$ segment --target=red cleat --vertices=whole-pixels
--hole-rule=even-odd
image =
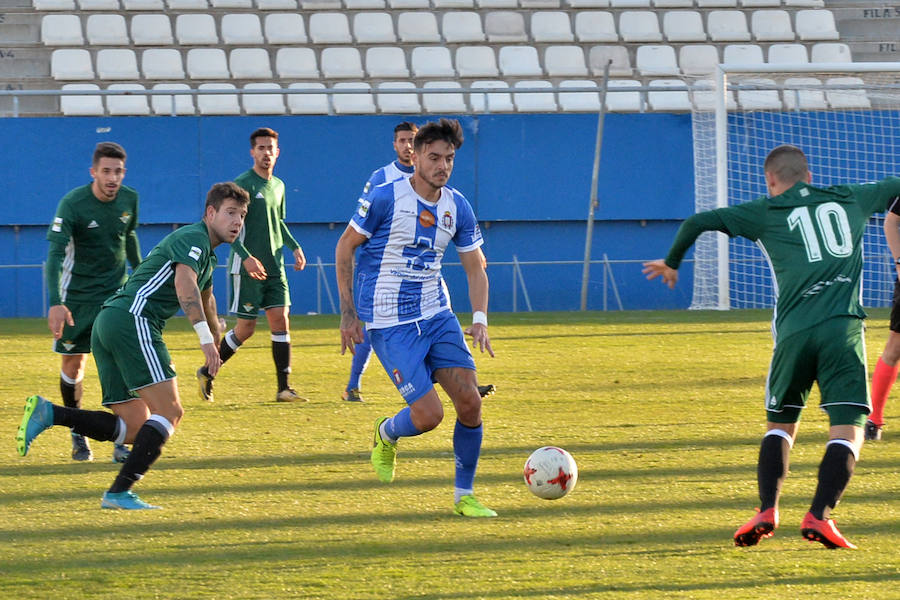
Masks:
[[[778,510],[773,507],[761,512],[757,511],[756,515],[736,531],[734,538],[734,542],[736,546],[752,546],[758,544],[761,539],[772,537],[774,529],[778,527],[779,519]]]
[[[857,546],[846,540],[836,527],[834,521],[830,519],[821,520],[814,517],[811,513],[807,513],[802,522],[801,527],[801,534],[806,540],[819,542],[830,549],[842,548],[857,549]]]

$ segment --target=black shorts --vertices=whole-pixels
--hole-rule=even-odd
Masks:
[[[892,308],[890,318],[890,331],[900,333],[900,280],[896,279],[895,280],[892,302]]]

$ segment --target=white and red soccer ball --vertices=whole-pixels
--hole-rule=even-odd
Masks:
[[[534,451],[526,461],[523,472],[525,482],[530,491],[539,498],[551,500],[561,498],[571,491],[577,483],[578,473],[577,466],[572,456],[564,449],[552,446],[545,446]]]

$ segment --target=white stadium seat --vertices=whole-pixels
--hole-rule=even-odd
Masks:
[[[244,13],[227,14],[222,17],[221,22],[221,33],[224,44],[235,45],[261,45],[264,43],[261,24],[259,18],[256,14]]]
[[[163,0],[122,0],[123,8],[128,11],[163,11],[165,8]]]
[[[768,62],[774,64],[801,64],[810,62],[809,61],[806,45],[801,44],[773,44],[769,47],[768,54]]]
[[[513,101],[516,111],[521,112],[556,112],[558,108],[555,98],[555,93],[551,92],[529,92],[523,91],[519,92],[513,91]],[[514,84],[513,89],[526,88],[538,89],[545,88],[553,89],[554,85],[549,81],[541,80],[520,80]]]
[[[369,114],[377,112],[372,93],[366,94],[337,94],[333,95],[333,104],[335,113],[340,114]],[[336,90],[341,89],[346,89],[371,90],[370,84],[361,82],[343,82],[334,84],[332,89]]]
[[[747,23],[746,18],[743,12],[735,10],[712,10],[707,15],[707,31],[712,42],[731,42],[750,41],[751,35],[747,27]]]
[[[811,77],[787,78],[784,83],[786,88],[783,92],[783,98],[785,106],[788,110],[800,109],[801,110],[823,110],[828,108],[824,90],[821,87],[815,88],[813,86],[821,86],[821,80]]]
[[[575,14],[575,36],[579,42],[603,42],[614,43],[619,40],[612,13],[607,11],[582,11]]]
[[[427,78],[453,77],[457,74],[453,67],[449,49],[442,47],[424,46],[426,47],[417,47],[412,50],[411,57],[412,72],[414,77]]]
[[[152,95],[150,101],[154,114],[161,115],[172,115],[173,111],[173,100],[174,102],[174,113],[177,115],[191,115],[195,114],[194,100],[192,95],[185,94],[173,95]],[[192,89],[187,84],[179,83],[160,83],[153,86],[152,90],[187,90]]]
[[[697,7],[702,9],[719,8],[736,8],[738,3],[737,0],[696,0]]]
[[[163,46],[172,45],[174,42],[170,20],[168,16],[163,14],[139,14],[131,18],[131,36],[135,45],[156,45]]]
[[[313,13],[309,18],[309,36],[312,43],[319,44],[348,44],[353,42],[350,32],[349,23],[345,14],[334,12],[325,12],[321,13]]]
[[[739,106],[745,110],[776,110],[782,108],[782,102],[779,93],[777,89],[760,89],[756,90],[752,89],[744,90],[737,90],[737,101]],[[776,86],[776,81],[766,78],[758,78],[741,80],[741,84],[765,86]]]
[[[241,9],[253,9],[253,0],[210,0],[211,7],[218,9],[238,8]]]
[[[329,102],[328,95],[324,93],[306,93],[298,94],[287,94],[287,99],[288,109],[291,114],[328,114],[332,111]],[[287,88],[291,89],[314,90],[325,90],[325,85],[318,82],[299,82],[290,84]]]
[[[167,0],[168,8],[172,10],[206,10],[209,6],[207,0]]]
[[[319,79],[320,73],[317,64],[314,50],[310,48],[301,48],[288,47],[277,50],[275,61],[275,68],[278,77],[284,79]],[[290,102],[290,95],[288,99]]]
[[[360,78],[364,77],[361,59],[358,49],[354,47],[339,48],[325,48],[321,53],[320,57],[323,76],[327,78]]]
[[[649,90],[647,93],[647,101],[651,110],[658,111],[691,111],[692,105],[687,90],[661,90],[657,91]],[[648,83],[650,87],[669,87],[676,88],[685,86],[685,82],[678,80],[652,80]]]
[[[275,83],[266,82],[264,83],[249,83],[244,86],[245,93],[241,94],[242,105],[246,114],[285,114],[284,94],[268,93],[264,94],[260,93],[246,93],[249,90],[282,90],[281,86]]]
[[[754,44],[731,44],[724,47],[722,62],[726,64],[759,64],[764,62],[762,48]]]
[[[506,77],[539,77],[543,75],[543,71],[539,62],[536,48],[529,46],[504,46],[499,49],[498,60],[501,73]]]
[[[864,83],[863,80],[857,77],[836,77],[827,79],[826,86],[832,85],[839,86],[850,86],[859,85],[859,88],[837,89],[826,89],[825,94],[827,101],[832,108],[839,109],[866,109],[871,108],[871,103],[867,96],[863,87]]]
[[[455,59],[456,68],[460,77],[498,77],[499,71],[493,47],[486,45],[480,45],[478,46],[465,46],[461,47],[456,50]]]
[[[435,92],[429,93],[422,92],[422,102],[424,110],[429,113],[441,113],[448,114],[463,113],[467,111],[467,107],[462,93],[449,93],[451,92],[439,93]],[[461,83],[454,81],[430,81],[424,83],[423,88],[428,89],[437,89],[461,88]]]
[[[390,14],[385,12],[360,12],[353,16],[353,31],[357,43],[364,44],[391,44],[396,43],[397,39],[394,30],[393,20]]]
[[[266,40],[268,44],[283,45],[296,44],[300,45],[308,43],[303,17],[299,14],[293,13],[272,13],[266,15],[264,22]]]
[[[703,24],[700,12],[691,10],[675,10],[665,12],[663,16],[663,30],[667,41],[672,42],[705,42],[707,37]]]
[[[559,91],[558,96],[558,102],[561,110],[565,112],[595,112],[600,110],[600,103],[599,92],[594,91],[566,92]],[[597,84],[592,80],[564,80],[559,83],[559,88],[597,88]]]
[[[120,9],[120,6],[118,0],[78,0],[78,5],[81,11],[101,10],[104,11],[116,11]]]
[[[397,32],[400,41],[404,43],[439,43],[441,39],[435,14],[431,12],[417,11],[419,12],[403,12],[399,14],[397,21]]]
[[[693,0],[653,0],[653,6],[657,9],[688,8],[693,8],[694,6]]]
[[[608,63],[610,76],[622,76],[627,77],[632,75],[632,67],[630,58],[627,47],[621,46],[599,45],[590,48],[588,56],[588,64],[592,75],[599,77],[603,75],[605,69]]]
[[[288,10],[293,11],[298,9],[297,0],[256,0],[257,8],[262,11],[273,10]]]
[[[86,27],[87,39],[89,45],[128,45],[130,42],[127,31],[125,19],[122,15],[104,14],[94,14],[87,17]]]
[[[349,10],[365,10],[384,9],[386,6],[385,0],[345,0],[344,3],[345,8]]]
[[[136,55],[134,51],[130,49],[104,49],[98,51],[96,57],[96,66],[98,78],[108,80],[134,80],[139,78],[139,74]]]
[[[693,105],[696,109],[706,111],[714,111],[718,100],[714,82],[710,80],[700,80],[693,82],[690,97]],[[737,105],[733,91],[728,90],[726,94],[726,104],[728,110],[737,110]]]
[[[529,40],[525,30],[525,25],[524,16],[518,12],[508,11],[491,11],[486,14],[484,23],[485,31],[489,42],[493,43],[500,42],[525,42]]]
[[[272,79],[272,73],[268,50],[261,48],[237,48],[230,51],[229,58],[229,69],[233,78],[238,79]]]
[[[566,42],[574,42],[574,37],[570,20],[568,13],[560,11],[538,11],[531,14],[531,36],[533,41],[541,43]]]
[[[205,48],[199,49],[195,48],[188,51],[186,58],[186,68],[189,79],[229,79],[231,75],[228,69],[226,56],[224,50],[220,48]]]
[[[178,43],[182,45],[217,45],[219,41],[213,16],[208,14],[192,14],[187,14],[177,15],[175,23],[175,32]]]
[[[606,8],[610,6],[609,0],[565,0],[565,5],[571,8]]]
[[[784,10],[755,10],[751,17],[751,29],[755,40],[760,42],[779,41],[793,41],[795,37],[788,12]]]
[[[645,8],[649,9],[651,6],[650,0],[610,0],[610,6],[613,8]]]
[[[151,114],[147,95],[106,95],[106,104],[109,115],[114,116],[124,115],[143,116]],[[106,88],[109,90],[130,91],[145,90],[145,86],[135,83],[122,83],[118,84],[111,84]]]
[[[104,114],[104,109],[101,95],[62,95],[60,98],[60,107],[64,116],[99,116]],[[83,83],[81,84],[66,84],[62,86],[63,90],[81,91],[94,90],[100,90],[99,86],[92,83]]]
[[[659,22],[657,14],[652,11],[623,11],[619,16],[619,32],[623,41],[630,42],[661,42],[663,38],[659,26]]]
[[[301,10],[339,10],[342,8],[341,4],[341,0],[300,0],[299,2]]]
[[[472,8],[474,7],[474,0],[432,0],[434,8],[439,9],[449,9]]]
[[[509,86],[505,81],[497,81],[476,81],[472,83],[471,88],[478,89],[508,90],[503,92],[497,91],[484,94],[480,93],[472,93],[470,97],[470,102],[473,112],[512,112],[515,110],[510,93],[508,92]]]
[[[155,48],[142,51],[141,64],[144,79],[157,80],[184,79],[185,73],[183,66],[182,55],[180,51],[172,48]]]
[[[453,11],[445,13],[442,17],[441,25],[441,29],[444,40],[449,43],[461,43],[482,42],[486,39],[479,14],[474,12]]]
[[[608,81],[608,85],[605,104],[608,110],[612,112],[636,112],[642,110],[643,104],[640,90],[631,91],[631,88],[640,88],[641,84],[639,81],[627,79],[614,79]]]
[[[237,115],[241,112],[237,94],[200,94],[197,98],[197,103],[199,111],[201,115]],[[237,88],[233,84],[227,83],[206,83],[198,86],[198,90],[234,90]]]
[[[377,93],[376,98],[379,109],[382,113],[401,114],[411,114],[415,115],[421,113],[421,107],[416,93]],[[395,82],[383,82],[378,85],[378,90],[395,89],[415,89],[416,85],[411,82]]]
[[[80,46],[84,45],[84,38],[82,34],[81,20],[77,15],[61,14],[44,15],[41,19],[41,41],[44,45],[53,46]]]
[[[365,59],[366,71],[369,77],[378,79],[387,78],[409,78],[409,70],[407,65],[405,52],[403,48],[388,46],[374,46],[366,50]]]
[[[810,62],[817,63],[829,63],[852,62],[851,52],[849,46],[844,43],[835,43],[823,42],[814,44],[811,50],[811,55]]]
[[[35,10],[40,11],[75,11],[75,0],[32,0],[32,3]]]
[[[796,14],[796,28],[799,39],[803,41],[824,40],[838,40],[840,36],[836,28],[834,17],[833,13],[829,10],[799,10]]]
[[[693,76],[713,73],[720,61],[717,47],[710,44],[685,44],[680,48],[678,64],[683,74]]]
[[[636,56],[636,66],[639,73],[643,76],[653,76],[678,75],[679,73],[674,47],[666,45],[642,45],[637,49]]]
[[[546,72],[549,77],[588,77],[588,71],[585,60],[584,51],[581,46],[573,45],[566,45],[564,46],[551,46],[545,49],[544,54],[544,64]]]

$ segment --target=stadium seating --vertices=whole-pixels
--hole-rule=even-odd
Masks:
[[[355,78],[360,79],[364,77],[362,66],[361,58],[358,50],[353,47],[343,47],[323,49],[320,56],[322,73],[325,78]]]
[[[372,94],[363,94],[335,94],[332,99],[335,113],[340,114],[370,114],[376,112],[376,108]],[[334,84],[333,89],[337,90],[341,89],[348,90],[370,90],[372,85],[362,82],[342,82]]]
[[[486,14],[484,23],[485,31],[488,41],[492,43],[507,42],[528,42],[528,37],[526,33],[524,16],[517,12],[493,11]]]
[[[636,64],[638,72],[643,76],[659,76],[678,75],[679,71],[673,46],[663,45],[643,45],[638,48],[636,56]]]
[[[365,60],[366,71],[369,77],[378,79],[383,78],[409,78],[409,70],[406,63],[406,56],[402,48],[398,47],[392,47],[379,46],[366,49]]]
[[[106,104],[108,113],[113,116],[120,115],[125,115],[142,116],[151,114],[147,95],[130,95],[124,94],[122,95],[110,95],[106,97]],[[133,83],[120,83],[118,84],[111,84],[106,88],[109,90],[117,90],[126,91],[145,90],[144,85]]]
[[[175,34],[177,42],[181,45],[213,45],[218,44],[219,40],[214,19],[212,15],[208,14],[192,14],[177,15],[175,23]]]
[[[417,47],[412,50],[411,61],[413,76],[421,78],[455,77],[456,73],[453,67],[449,49],[442,47],[429,47]]]
[[[360,12],[353,16],[353,32],[357,43],[364,44],[394,44],[397,40],[394,30],[393,20],[390,14],[385,12]]]
[[[139,78],[139,74],[136,55],[134,51],[130,49],[104,49],[98,51],[96,57],[96,64],[97,74],[100,79],[109,80],[135,80]]]
[[[197,105],[201,115],[238,115],[241,111],[237,94],[202,94],[197,96]],[[198,86],[198,89],[205,90],[232,90],[236,89],[235,85],[228,83],[205,83]]]
[[[661,42],[663,39],[660,31],[658,18],[655,12],[649,11],[622,11],[619,16],[619,30],[622,40],[629,42]]]
[[[610,76],[617,77],[621,76],[629,77],[633,74],[630,56],[627,48],[623,46],[598,45],[590,48],[588,56],[588,65],[593,76],[597,77],[603,75],[608,63],[609,65],[609,72]]]
[[[230,51],[229,58],[229,69],[233,78],[238,79],[272,79],[272,71],[267,50],[260,48],[237,48]]]
[[[782,104],[778,90],[774,89],[749,89],[745,90],[739,89],[736,94],[738,104],[742,109],[749,110],[776,110],[782,107]],[[741,84],[752,85],[758,85],[762,87],[777,85],[774,80],[766,78],[744,79]]]
[[[499,49],[498,57],[498,61],[501,73],[507,77],[539,77],[544,74],[538,59],[537,48],[530,46],[504,46]]]
[[[233,45],[261,45],[264,43],[261,24],[258,16],[254,14],[244,13],[237,14],[227,14],[222,17],[221,22],[221,33],[224,44]]]
[[[643,102],[641,92],[637,91],[608,91],[606,95],[606,105],[608,110],[614,112],[637,112],[643,110]],[[641,88],[641,82],[630,79],[618,79],[608,81],[608,90],[620,90],[632,88]]]
[[[830,106],[836,109],[866,109],[871,108],[871,103],[865,92],[862,88],[863,81],[859,78],[855,77],[834,77],[826,80],[826,85],[825,96]],[[834,89],[830,89],[826,86],[853,86],[860,85],[860,88]]]
[[[436,18],[434,14],[430,12],[403,12],[398,16],[397,25],[397,32],[400,41],[406,43],[439,43],[441,39]]]
[[[612,13],[605,11],[582,11],[575,14],[575,36],[578,42],[605,42],[614,43],[619,40]]]
[[[466,112],[468,108],[466,104],[462,93],[451,93],[447,92],[441,93],[434,92],[430,93],[423,92],[422,97],[422,103],[425,111],[431,113],[443,113],[447,114],[462,113]],[[427,81],[422,87],[425,89],[440,89],[461,88],[461,83],[454,81]]]
[[[517,112],[556,112],[558,108],[554,93],[528,92],[524,91],[518,92],[513,91],[513,103]],[[553,84],[549,81],[543,80],[520,80],[514,84],[513,89],[543,89],[552,88]]]
[[[416,93],[401,94],[399,93],[376,93],[376,99],[379,110],[384,113],[401,114],[417,114],[422,110]],[[391,82],[383,82],[378,85],[378,90],[386,90],[415,89],[415,84],[407,81],[395,81]]]
[[[717,64],[720,62],[719,56],[719,52],[716,46],[709,44],[692,44],[688,45],[683,45],[679,50],[678,64],[683,74],[695,76],[714,73]]]
[[[170,48],[155,48],[142,51],[141,62],[142,73],[145,79],[158,80],[185,79],[185,73],[182,61],[182,55],[178,50]]]
[[[488,93],[472,93],[470,96],[470,102],[472,110],[476,112],[512,112],[515,110],[510,93],[496,91]],[[484,81],[479,80],[472,83],[471,88],[476,89],[508,90],[509,86],[505,81],[494,80]]]
[[[295,44],[299,45],[306,44],[308,40],[303,18],[300,14],[292,13],[272,13],[267,15],[264,20],[265,37],[268,44],[279,45],[286,45]]]
[[[656,111],[690,111],[692,107],[689,95],[687,90],[674,90],[651,90],[647,92],[647,101],[650,108]],[[680,80],[674,80],[667,79],[663,80],[652,80],[648,83],[650,87],[662,87],[681,88],[685,87],[685,82]]]
[[[560,11],[539,11],[532,14],[531,19],[531,37],[534,42],[548,43],[567,42],[573,42],[574,38],[568,13]]]
[[[493,48],[486,46],[464,46],[456,49],[455,60],[456,68],[460,77],[497,77],[499,72]]]
[[[320,73],[317,63],[315,53],[312,48],[300,48],[290,47],[288,48],[281,48],[276,52],[275,65],[276,74],[279,78],[286,79],[319,79]]]
[[[708,39],[703,26],[701,14],[697,11],[691,10],[677,10],[664,13],[663,18],[663,30],[665,34],[665,39],[669,42],[704,42]]]
[[[329,98],[326,94],[310,93],[296,93],[287,95],[287,101],[288,109],[291,114],[329,114],[331,110]],[[325,84],[317,82],[297,82],[289,85],[288,88],[295,90],[325,90]]]
[[[466,12],[457,11],[445,13],[442,18],[441,29],[444,40],[449,43],[482,43],[485,39],[485,34],[482,25],[480,16],[474,12]]]
[[[794,90],[788,89],[784,90],[783,97],[785,107],[790,110],[796,109],[805,110],[818,110],[828,108],[828,104],[826,99],[824,90],[820,89],[802,89],[802,86],[819,86],[822,84],[821,80],[811,77],[796,77],[785,79],[785,85],[789,88],[792,86],[797,86]]]
[[[735,10],[714,10],[709,12],[707,24],[708,32],[711,40],[715,42],[730,42],[751,41],[751,35],[747,27],[747,23],[746,18],[743,12]]]
[[[284,114],[285,110],[285,106],[283,94],[268,93],[266,94],[252,94],[244,93],[241,97],[245,114]],[[248,83],[242,88],[245,90],[282,90],[281,86],[275,83],[267,82],[262,83]]]
[[[153,45],[165,46],[172,45],[174,41],[171,24],[170,20],[167,15],[157,14],[140,14],[132,17],[131,22],[131,38],[136,46]]]
[[[308,21],[309,28],[308,32],[311,42],[315,44],[349,44],[353,41],[350,31],[349,22],[346,15],[342,13],[324,12],[312,13]]]
[[[195,114],[195,110],[193,96],[185,94],[174,95],[154,95],[149,98],[154,115],[172,115],[174,110],[174,115],[191,115]],[[152,90],[189,90],[190,86],[183,83],[160,83],[153,86]]]
[[[80,18],[76,15],[53,14],[44,16],[41,22],[41,40],[43,44],[50,46],[81,46],[85,43],[82,31]]]
[[[220,48],[196,48],[188,51],[186,58],[186,68],[189,79],[229,79],[230,77],[225,51]]]
[[[573,45],[567,45],[565,46],[551,46],[545,49],[544,54],[544,63],[546,72],[549,77],[588,77],[588,72],[582,47]]]
[[[811,40],[839,40],[839,34],[836,28],[833,13],[829,10],[799,10],[796,15],[796,24],[797,34],[800,40],[806,41]]]
[[[558,94],[558,102],[561,109],[567,112],[594,112],[600,110],[600,100],[598,92],[582,91],[561,92],[561,90]],[[559,88],[587,88],[591,87],[596,88],[597,84],[592,80],[583,79],[585,80],[565,80],[560,82]]]
[[[751,19],[751,29],[754,39],[759,42],[784,41],[793,41],[795,37],[788,12],[784,10],[758,10],[753,12]]]
[[[60,98],[60,105],[62,114],[66,116],[99,116],[105,114],[101,95],[62,95]],[[81,91],[92,90],[100,90],[99,85],[91,83],[82,83],[80,84],[66,84],[62,86],[63,90]]]
[[[775,64],[800,64],[809,62],[807,50],[805,46],[801,44],[772,44],[768,50],[768,62]]]

